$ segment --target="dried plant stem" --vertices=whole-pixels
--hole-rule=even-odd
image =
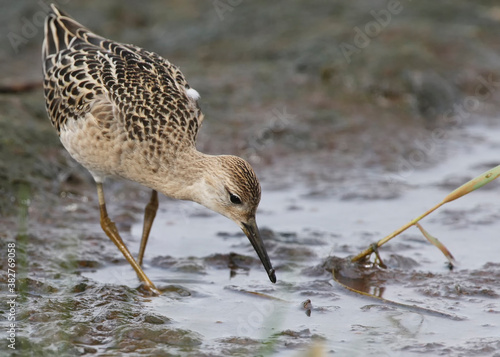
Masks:
[[[23,82],[7,84],[0,84],[0,94],[20,93],[32,91],[36,90],[42,87],[42,81],[37,81],[35,82]]]
[[[382,239],[375,244],[370,245],[369,247],[351,259],[352,262],[357,262],[370,255],[378,248],[393,238],[409,228],[434,211],[446,203],[453,201],[481,187],[500,176],[500,165],[485,172],[456,189],[445,197],[442,202],[441,202],[420,216],[412,220],[397,230]]]
[[[370,246],[366,249],[351,259],[352,262],[356,262],[362,259],[367,256],[371,255],[374,251],[375,247],[378,248],[393,238],[406,230],[434,211],[441,206],[447,202],[443,201],[420,216],[412,220],[403,226],[387,236],[382,239],[375,244]]]

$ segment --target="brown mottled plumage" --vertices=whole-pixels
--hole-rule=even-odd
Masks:
[[[255,220],[255,215],[261,193],[260,184],[250,165],[242,159],[234,156],[214,156],[201,153],[195,149],[196,136],[203,119],[198,103],[199,94],[190,87],[178,68],[158,55],[132,45],[117,43],[94,34],[53,5],[47,18],[42,52],[45,94],[47,111],[63,145],[74,158],[91,172],[97,184],[101,214],[101,225],[106,233],[120,249],[147,287],[156,289],[140,267],[150,229],[158,206],[157,191],[174,198],[195,201],[235,221],[247,235],[259,256],[271,280],[276,281],[275,274],[262,242]],[[137,182],[153,189],[151,200],[146,208],[143,234],[138,262],[132,257],[107,214],[102,185],[106,176],[120,177]]]

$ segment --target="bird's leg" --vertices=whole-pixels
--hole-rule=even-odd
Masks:
[[[99,200],[101,218],[101,226],[103,230],[106,234],[115,244],[119,249],[127,260],[135,270],[139,278],[143,283],[146,288],[154,293],[159,295],[160,293],[155,286],[143,271],[139,264],[135,260],[129,251],[119,234],[115,224],[109,217],[107,213],[104,196],[103,188],[102,183],[97,183],[98,198]]]
[[[139,266],[142,266],[143,258],[148,239],[152,225],[156,215],[159,204],[158,199],[158,195],[156,190],[152,190],[151,197],[149,203],[145,206],[144,221],[143,230],[140,248],[138,257],[138,261]]]

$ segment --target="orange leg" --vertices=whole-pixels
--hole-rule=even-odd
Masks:
[[[109,238],[113,241],[136,272],[139,278],[143,283],[146,288],[154,293],[159,295],[160,293],[155,286],[143,271],[139,264],[135,260],[131,254],[120,236],[115,224],[109,217],[107,213],[104,196],[103,188],[102,183],[97,183],[97,188],[100,207],[101,221],[101,226],[103,230]]]
[[[143,259],[151,228],[157,212],[159,204],[157,191],[152,190],[151,198],[145,209],[143,230],[140,248],[138,258],[138,262],[139,266],[142,266]]]

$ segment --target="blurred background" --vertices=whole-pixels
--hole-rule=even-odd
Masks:
[[[465,125],[479,116],[494,116],[498,111],[500,68],[500,6],[494,1],[427,1],[421,2],[399,1],[293,1],[268,3],[263,1],[147,1],[92,1],[62,0],[56,3],[66,12],[98,34],[121,42],[132,43],[156,52],[180,67],[190,83],[201,95],[201,106],[206,118],[199,137],[199,148],[210,153],[231,153],[243,156],[257,166],[263,178],[281,173],[281,184],[289,184],[300,176],[323,180],[335,180],[337,172],[358,167],[372,167],[376,170],[398,170],[398,159],[409,155],[434,129]],[[48,8],[44,1],[2,1],[0,17],[0,63],[2,94],[0,98],[0,185],[3,213],[12,196],[13,182],[24,179],[33,187],[51,187],[51,183],[69,165],[46,116],[41,83],[40,49],[43,35],[43,19]],[[439,157],[437,153],[423,158],[425,164]],[[84,170],[76,168],[75,175],[86,175]],[[32,90],[15,91],[24,86],[33,86]]]

